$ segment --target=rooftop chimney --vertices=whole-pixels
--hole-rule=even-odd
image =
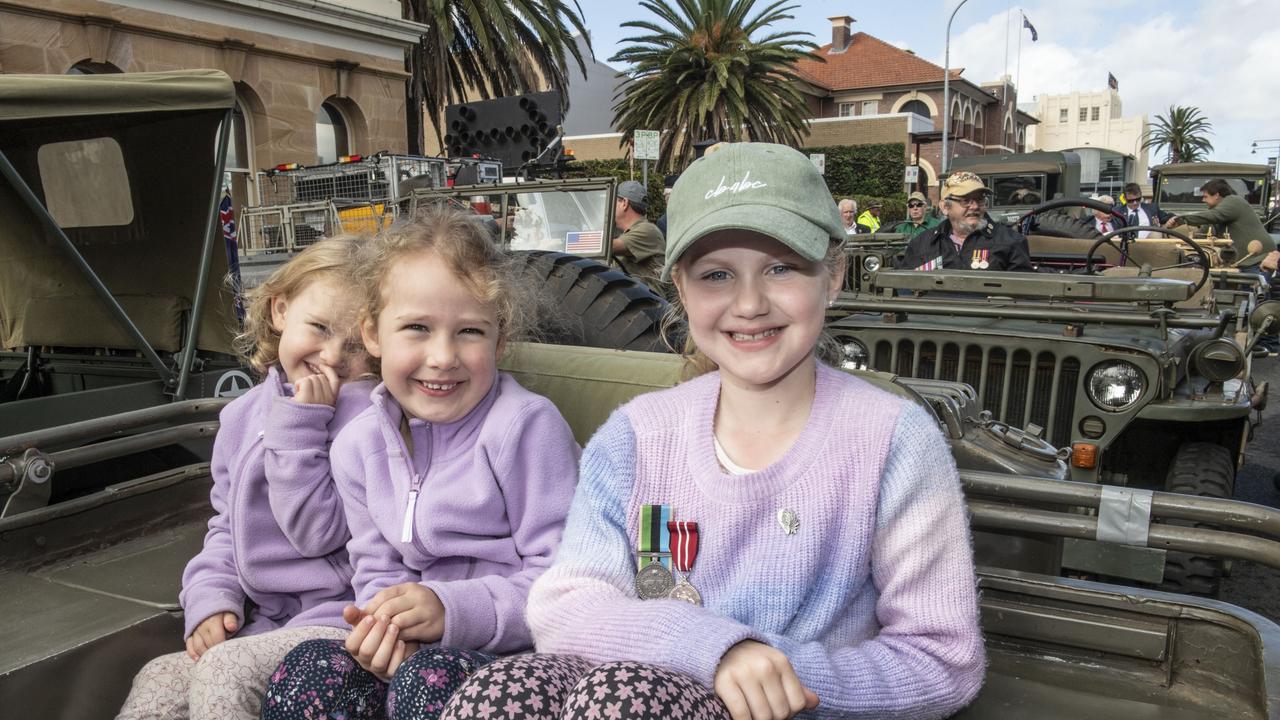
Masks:
[[[848,47],[850,43],[852,32],[851,25],[856,22],[854,18],[847,16],[834,16],[829,18],[832,24],[832,41],[829,53],[843,53]]]

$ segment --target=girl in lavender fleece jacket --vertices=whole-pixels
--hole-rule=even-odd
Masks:
[[[180,599],[185,618],[186,651],[158,657],[140,671],[118,718],[257,718],[266,677],[291,647],[308,638],[342,636],[331,624],[340,623],[342,607],[351,600],[351,571],[344,545],[348,536],[340,499],[330,475],[327,446],[335,433],[370,404],[371,382],[359,380],[368,373],[368,360],[355,332],[360,289],[348,280],[357,245],[355,238],[337,238],[312,245],[276,272],[252,294],[239,346],[264,381],[222,409],[211,462],[213,516],[202,549],[186,567]]]
[[[953,714],[974,698],[982,682],[985,657],[978,622],[974,569],[962,494],[945,439],[927,411],[815,359],[826,306],[839,290],[844,271],[841,221],[820,173],[802,153],[779,145],[740,142],[694,162],[674,185],[664,279],[674,279],[702,365],[717,368],[675,388],[640,396],[613,414],[583,452],[580,481],[556,562],[530,592],[528,618],[542,654],[503,660],[483,668],[455,694],[444,718],[538,718],[937,718]],[[674,575],[635,550],[661,552],[663,531],[669,532]],[[669,506],[673,523],[652,524],[654,505]],[[698,553],[694,554],[690,524],[697,523]]]
[[[505,340],[520,329],[531,304],[522,300],[512,265],[489,241],[486,229],[463,213],[445,208],[370,240],[361,273],[370,288],[363,331],[366,347],[380,360],[383,383],[373,392],[373,406],[347,426],[332,446],[332,465],[353,537],[348,545],[354,569],[355,604],[343,615],[352,628],[345,641],[308,641],[289,653],[273,677],[263,705],[263,718],[434,718],[456,685],[496,655],[530,649],[533,641],[523,615],[529,586],[550,565],[574,491],[579,450],[565,421],[549,400],[525,390],[496,368]]]

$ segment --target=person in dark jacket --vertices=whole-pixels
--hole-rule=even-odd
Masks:
[[[990,191],[976,174],[969,172],[952,173],[943,184],[941,207],[946,219],[937,227],[919,234],[910,241],[897,265],[898,269],[931,270],[940,269],[1033,271],[1026,239],[1010,226],[994,222],[986,213]]]
[[[1174,216],[1170,213],[1159,210],[1149,203],[1145,202],[1141,187],[1136,183],[1130,183],[1124,186],[1123,195],[1124,207],[1116,208],[1126,216],[1126,226],[1161,226]],[[1135,238],[1129,239],[1143,239],[1150,236],[1161,237],[1149,231],[1138,231]]]

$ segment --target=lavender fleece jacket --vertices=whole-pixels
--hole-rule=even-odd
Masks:
[[[333,443],[332,469],[344,502],[352,537],[347,546],[355,572],[354,582],[357,604],[363,607],[379,590],[405,582],[421,583],[437,594],[446,610],[442,646],[502,653],[528,649],[533,643],[523,615],[530,584],[546,569],[559,542],[577,478],[578,447],[566,422],[551,402],[522,388],[510,375],[498,374],[490,391],[468,415],[452,423],[434,424],[412,417],[408,423],[414,450],[409,453],[400,430],[402,409],[382,384],[372,394],[373,405],[348,425]],[[406,516],[413,536],[404,541]],[[419,493],[411,506],[410,493],[416,487]]]
[[[185,616],[185,636],[189,637],[199,623],[217,612],[232,612],[237,616],[240,636],[268,631],[282,626],[341,623],[341,607],[351,600],[351,570],[344,546],[348,536],[341,500],[330,473],[328,445],[339,429],[369,406],[373,382],[350,382],[341,387],[336,407],[292,402],[292,387],[283,382],[280,369],[272,367],[264,381],[226,406],[220,413],[220,428],[214,443],[211,470],[214,483],[210,498],[215,511],[202,549],[186,566],[180,600]],[[258,607],[246,624],[242,611],[247,597]]]
[[[801,717],[840,718],[943,718],[956,712],[975,697],[984,679],[985,655],[978,622],[976,584],[967,519],[957,473],[936,421],[922,408],[820,364],[812,410],[802,434],[782,459],[759,471],[735,477],[721,471],[713,448],[713,426],[720,385],[716,372],[667,390],[640,396],[613,414],[583,452],[580,482],[556,562],[530,592],[528,615],[539,651],[580,656],[599,662],[628,659],[667,666],[711,687],[722,655],[737,642],[750,638],[774,646],[788,657],[803,683],[819,695],[820,706]],[[672,504],[674,519],[698,522],[701,548],[688,578],[702,593],[705,608],[670,600],[638,600],[635,591],[637,521],[641,504]],[[786,535],[777,518],[783,508],[797,513],[799,531]]]

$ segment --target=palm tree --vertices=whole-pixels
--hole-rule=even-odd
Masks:
[[[466,100],[470,90],[484,99],[512,95],[548,88],[565,91],[569,73],[566,50],[585,77],[586,66],[574,38],[575,32],[586,38],[587,51],[592,52],[578,0],[402,0],[406,19],[425,24],[430,28],[419,45],[409,53],[410,75],[407,113],[411,146],[421,143],[422,131],[419,109],[424,103],[438,142],[442,147],[441,116],[444,106]]]
[[[786,0],[777,0],[755,14],[755,0],[642,0],[640,5],[658,17],[661,23],[635,19],[622,25],[647,33],[624,40],[628,44],[609,60],[631,64],[630,81],[616,95],[614,126],[627,137],[636,129],[666,130],[660,142],[660,164],[667,169],[684,166],[693,158],[693,142],[705,140],[739,140],[768,141],[798,146],[808,125],[808,108],[797,86],[801,81],[793,65],[817,46],[799,38],[809,33],[784,32],[755,37],[776,21],[793,18]]]
[[[1152,147],[1167,149],[1166,161],[1173,163],[1203,161],[1214,148],[1206,136],[1212,133],[1212,126],[1200,113],[1199,107],[1170,106],[1167,116],[1156,115],[1156,122],[1147,132],[1142,146],[1144,150]]]

